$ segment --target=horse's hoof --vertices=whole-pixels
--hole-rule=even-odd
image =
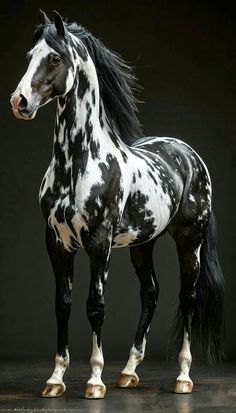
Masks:
[[[175,389],[175,393],[180,394],[192,393],[193,386],[193,382],[191,380],[189,381],[185,381],[177,380],[176,383]]]
[[[106,390],[106,386],[101,384],[87,384],[87,386],[85,394],[85,398],[90,399],[103,399],[105,396]]]
[[[118,387],[123,388],[134,388],[138,385],[139,381],[139,378],[137,374],[135,373],[131,374],[127,374],[121,373],[118,383]]]
[[[58,397],[63,395],[66,389],[66,386],[62,384],[46,384],[46,385],[41,395],[43,397],[47,398]]]

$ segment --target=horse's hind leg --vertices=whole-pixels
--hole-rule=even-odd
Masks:
[[[182,348],[179,354],[178,358],[180,366],[180,373],[176,381],[175,392],[178,393],[192,393],[193,383],[189,376],[189,373],[192,361],[192,357],[190,349],[192,320],[196,301],[196,283],[199,275],[200,267],[200,250],[202,239],[200,233],[196,236],[194,227],[189,227],[178,231],[178,234],[174,234],[173,236],[176,242],[180,266],[181,288],[179,297],[180,301],[180,310],[183,315],[183,341]]]
[[[130,247],[131,260],[141,284],[140,294],[142,305],[142,310],[137,331],[136,333],[135,340],[130,352],[130,356],[126,366],[122,372],[118,384],[118,386],[122,388],[131,388],[136,387],[139,382],[139,379],[135,371],[136,368],[144,358],[146,342],[146,338],[156,305],[158,296],[159,289],[153,266],[152,253],[155,240],[151,240],[153,241],[137,246]]]
[[[62,395],[65,391],[66,387],[63,381],[63,377],[66,369],[69,365],[68,338],[68,324],[71,307],[71,296],[73,273],[73,264],[74,254],[68,252],[56,244],[55,236],[53,232],[50,228],[47,228],[46,239],[47,248],[54,272],[56,284],[56,307],[57,329],[57,352],[55,360],[55,368],[51,377],[47,381],[47,383],[42,393],[42,397],[57,397]]]

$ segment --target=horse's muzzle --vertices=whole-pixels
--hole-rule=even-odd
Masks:
[[[26,120],[31,120],[34,118],[37,111],[37,108],[32,109],[32,105],[31,108],[27,99],[23,94],[19,93],[13,93],[11,97],[10,101],[12,108],[13,113],[16,118]]]

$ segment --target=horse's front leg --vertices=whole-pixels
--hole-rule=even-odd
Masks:
[[[91,376],[87,383],[85,397],[89,399],[100,399],[105,397],[106,387],[102,381],[101,376],[104,364],[101,337],[101,329],[104,319],[105,312],[104,309],[104,298],[105,286],[108,273],[109,262],[112,238],[110,230],[104,230],[104,228],[100,228],[96,233],[92,239],[86,242],[86,250],[90,259],[90,265],[91,277],[89,293],[87,304],[87,315],[91,325],[93,341],[93,347],[90,361],[92,370]]]
[[[70,315],[71,305],[71,295],[73,276],[73,262],[74,254],[67,251],[61,246],[57,245],[54,233],[51,229],[47,227],[46,236],[46,243],[49,256],[51,261],[55,276],[56,286],[56,299],[55,306],[57,322],[57,353],[55,359],[55,366],[52,376],[47,380],[47,384],[42,393],[42,397],[57,397],[62,395],[65,391],[66,387],[63,381],[63,377],[66,369],[69,365],[68,338],[68,323]]]

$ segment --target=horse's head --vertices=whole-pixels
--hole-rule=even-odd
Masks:
[[[28,54],[29,62],[28,69],[15,90],[11,97],[11,104],[14,115],[20,119],[30,120],[34,118],[39,107],[46,104],[55,97],[65,95],[71,88],[74,82],[74,73],[75,69],[74,60],[70,44],[69,35],[67,31],[66,26],[63,22],[59,14],[55,11],[55,22],[51,23],[44,13],[45,20],[45,24],[40,26],[36,31],[34,47]]]

